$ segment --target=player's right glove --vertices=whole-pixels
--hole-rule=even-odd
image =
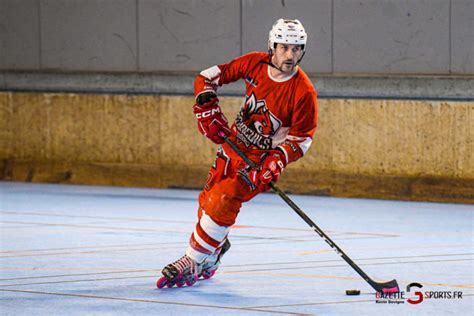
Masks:
[[[201,94],[196,98],[196,103],[193,107],[193,111],[198,121],[198,128],[201,133],[212,141],[217,144],[221,144],[225,142],[220,134],[230,135],[231,131],[229,127],[228,122],[218,103],[219,101],[215,93],[210,91]]]
[[[286,165],[285,163],[286,159],[282,151],[278,150],[271,150],[264,160],[262,164],[261,170],[252,170],[249,174],[251,180],[259,189],[262,192],[266,191],[270,188],[269,185],[270,181],[277,182],[280,177],[282,172]]]

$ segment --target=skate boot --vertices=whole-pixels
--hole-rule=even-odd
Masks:
[[[226,243],[224,243],[220,252],[217,256],[217,258],[213,256],[210,256],[212,257],[206,259],[202,265],[202,270],[200,274],[199,275],[200,278],[207,279],[211,278],[216,272],[221,263],[220,261],[223,256],[229,249],[231,245],[229,240],[227,238],[225,242]]]
[[[185,255],[173,263],[167,265],[162,271],[163,276],[157,282],[157,287],[161,289],[161,288],[166,287],[170,288],[174,286],[181,287],[185,285],[192,286],[198,279],[201,272],[202,267],[192,259],[186,255]]]

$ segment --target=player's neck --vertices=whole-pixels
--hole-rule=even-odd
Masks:
[[[299,66],[297,64],[292,70],[291,72],[284,72],[274,67],[270,66],[269,70],[272,77],[279,80],[283,80],[289,77],[292,77],[297,71]]]

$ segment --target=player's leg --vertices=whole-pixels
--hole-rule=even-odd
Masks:
[[[189,244],[185,254],[201,264],[201,273],[198,275],[204,278],[210,278],[217,269],[224,254],[230,247],[230,243],[227,239],[230,228],[235,222],[242,203],[238,197],[238,183],[232,178],[227,178],[221,181],[216,181],[214,185],[209,190],[205,189],[201,193],[199,197],[200,206],[199,211],[199,219],[191,236]]]
[[[188,247],[184,256],[178,260],[166,266],[162,271],[164,276],[158,281],[157,286],[160,288],[166,286],[170,287],[174,285],[181,286],[185,284],[190,285],[194,284],[201,274],[205,259],[209,257],[218,256],[225,243],[226,237],[230,229],[229,225],[215,221],[205,212],[203,207],[205,200],[208,200],[208,195],[214,197],[216,194],[209,194],[216,184],[229,176],[231,171],[230,160],[220,148],[219,149],[215,161],[209,172],[205,187],[199,198],[198,221],[191,236]],[[240,209],[240,204],[236,206]]]
[[[227,235],[230,228],[235,222],[243,202],[247,201],[254,197],[258,192],[248,185],[248,182],[243,180],[241,170],[247,165],[239,161],[232,161],[230,176],[215,182],[201,193],[199,199],[200,203],[199,220],[197,227],[194,234],[202,239],[213,237],[218,245],[213,254],[208,256],[204,259],[200,276],[205,279],[212,277],[218,268],[224,255],[229,249],[231,245]],[[225,234],[219,235],[212,231],[224,230]],[[191,239],[190,247],[195,247],[194,240]],[[206,236],[206,233],[213,234],[212,236]],[[200,231],[203,227],[204,232]],[[205,246],[209,249],[209,245]]]

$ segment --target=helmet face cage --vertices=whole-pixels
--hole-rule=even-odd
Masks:
[[[306,45],[307,39],[307,35],[303,26],[299,20],[295,19],[294,20],[288,19],[279,19],[273,24],[272,28],[269,33],[268,49],[271,54],[277,43],[301,45],[304,53]]]

